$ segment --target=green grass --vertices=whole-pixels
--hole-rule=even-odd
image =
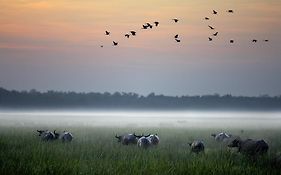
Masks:
[[[154,174],[193,174],[191,175],[207,174],[280,174],[280,170],[270,166],[269,162],[272,154],[281,150],[280,130],[252,130],[246,131],[241,135],[244,139],[248,137],[255,138],[263,138],[267,140],[270,146],[269,154],[259,158],[255,161],[238,153],[234,150],[229,150],[223,146],[220,150],[220,144],[214,141],[210,134],[216,130],[209,130],[199,129],[195,130],[180,128],[139,128],[135,129],[127,128],[101,128],[73,127],[68,129],[74,134],[74,140],[70,143],[63,143],[59,141],[49,142],[42,142],[35,132],[37,128],[27,127],[0,127],[0,175],[7,175],[18,174],[22,175],[26,174],[30,175],[35,174],[63,174],[67,175],[76,174],[143,174],[147,175]],[[118,143],[114,137],[115,133],[134,132],[139,133],[157,132],[161,140],[160,145],[146,150],[139,149],[136,145],[125,146]],[[205,154],[192,154],[187,143],[194,139],[203,139],[206,145]],[[238,134],[239,131],[232,130],[231,133]]]

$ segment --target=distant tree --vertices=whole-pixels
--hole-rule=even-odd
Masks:
[[[235,109],[268,110],[272,109],[277,110],[281,110],[281,96],[270,97],[269,95],[261,95],[257,97],[235,96],[228,94],[220,96],[219,94],[206,95],[198,96],[200,95],[190,96],[186,95],[181,97],[175,96],[166,96],[162,94],[158,95],[152,92],[146,96],[141,95],[131,92],[116,92],[112,94],[108,92],[100,93],[96,92],[84,93],[51,91],[44,92],[40,92],[34,89],[27,91],[6,90],[6,89],[0,87],[0,108],[7,107],[16,107],[29,108],[33,107],[38,108],[38,107],[47,108],[71,108],[75,107],[94,108],[130,108],[173,109]]]
[[[147,98],[151,98],[155,97],[155,93],[150,93],[147,97]]]

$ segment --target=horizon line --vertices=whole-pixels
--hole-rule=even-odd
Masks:
[[[154,96],[176,97],[198,97],[213,96],[222,97],[226,96],[237,97],[267,97],[272,98],[277,97],[281,97],[281,94],[277,95],[262,94],[258,95],[251,96],[249,95],[233,95],[230,93],[222,94],[215,92],[217,93],[208,94],[204,94],[198,95],[200,94],[192,95],[187,94],[179,95],[167,95],[159,93],[153,92],[151,92],[146,95],[134,92],[115,91],[113,92],[106,91],[102,92],[94,91],[83,91],[65,90],[38,90],[34,88],[27,90],[22,90],[10,89],[10,90],[1,86],[0,85],[0,90],[5,90],[11,92],[11,91],[22,92],[27,92],[29,93],[33,91],[33,92],[46,93],[50,92],[63,93],[72,93],[83,94],[98,93],[102,94],[109,93],[110,95],[114,95],[115,93],[126,94],[134,94],[139,96],[137,97],[147,97],[151,95]]]

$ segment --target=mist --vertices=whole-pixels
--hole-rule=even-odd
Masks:
[[[268,129],[279,128],[281,125],[281,112],[256,112],[222,111],[168,111],[163,112],[159,111],[105,111],[70,111],[64,110],[66,111],[0,111],[0,126],[10,127],[30,127],[37,128],[41,127],[54,128],[59,127],[65,129],[69,127],[106,127],[147,128],[151,127],[156,128],[197,128],[205,129],[218,128],[222,130],[227,129]]]

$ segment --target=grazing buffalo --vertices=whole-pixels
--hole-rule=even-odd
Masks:
[[[148,138],[152,146],[153,145],[158,145],[159,143],[159,138],[157,134],[153,134],[155,135],[151,134],[146,138]]]
[[[123,145],[136,144],[137,144],[138,138],[139,137],[134,134],[126,134],[118,136],[117,135],[116,133],[115,138],[119,139],[118,140],[119,143],[120,141]]]
[[[151,135],[149,134],[150,135],[140,137],[137,142],[137,146],[141,148],[147,149],[150,145],[151,147],[151,143],[149,139],[147,138]]]
[[[219,142],[224,142],[228,140],[231,136],[230,134],[227,134],[223,132],[221,133],[215,134],[211,134],[211,136],[213,136],[216,141]]]
[[[65,131],[63,133],[59,134],[59,136],[63,143],[64,142],[71,142],[73,138],[73,137],[72,133]]]
[[[238,148],[238,152],[242,152],[240,153],[250,155],[252,156],[261,155],[267,152],[269,148],[268,144],[263,140],[256,140],[250,139],[242,140],[239,138],[235,138],[229,145],[228,143],[228,147],[236,147]]]
[[[55,139],[58,139],[60,135],[60,134],[56,132],[56,130],[53,131],[55,132],[53,132],[55,136]]]
[[[189,145],[191,148],[191,152],[193,152],[197,154],[201,152],[204,152],[204,148],[205,148],[203,141],[196,141],[198,140],[194,141],[191,143],[189,143]]]
[[[38,130],[36,131],[40,134],[39,135],[43,141],[51,141],[56,139],[56,135],[52,132],[48,130]]]

